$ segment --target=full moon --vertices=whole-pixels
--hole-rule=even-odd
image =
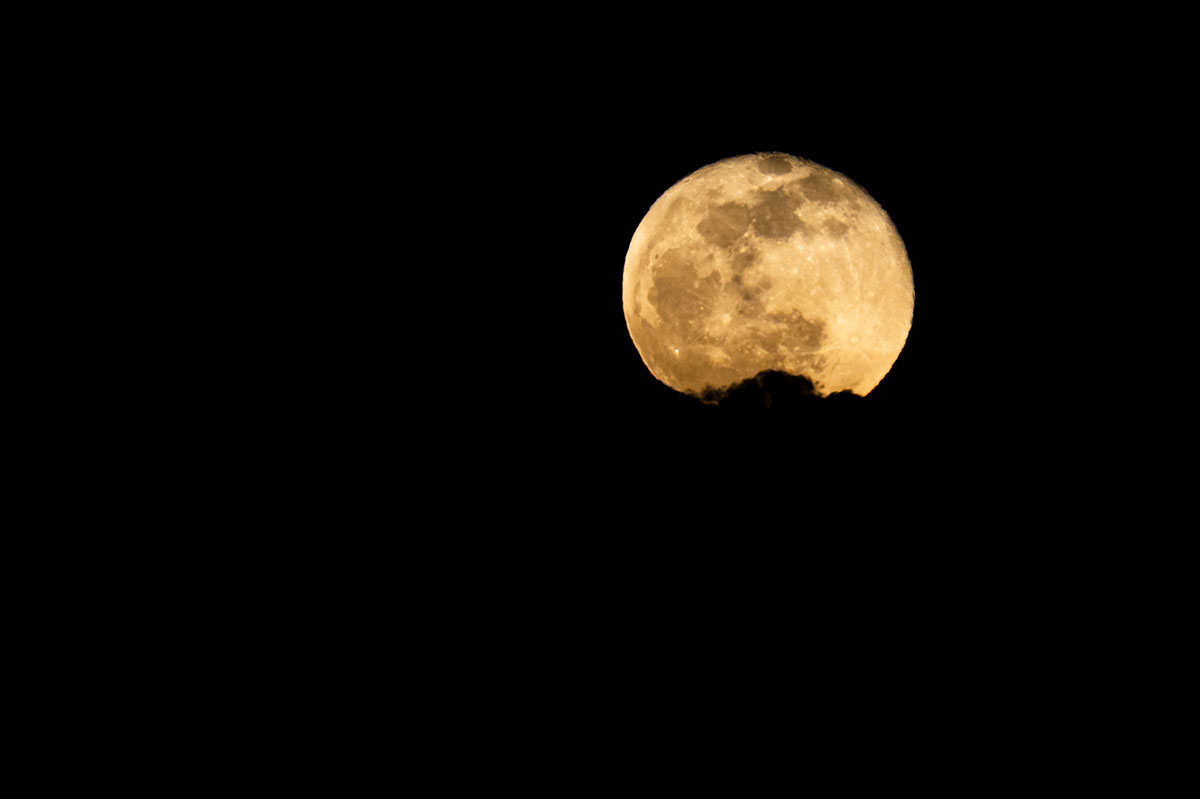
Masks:
[[[623,305],[628,330],[646,366],[657,379],[676,390],[697,396],[730,387],[767,369],[807,377],[821,396],[847,390],[864,396],[877,386],[899,356],[910,330],[914,304],[913,275],[904,245],[888,215],[867,193],[846,176],[814,163],[781,153],[760,153],[726,159],[699,169],[667,190],[652,206],[635,231],[624,264]]]

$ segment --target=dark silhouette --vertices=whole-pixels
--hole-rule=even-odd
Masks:
[[[705,403],[737,413],[758,413],[787,414],[816,403],[841,405],[864,399],[850,391],[839,391],[824,398],[816,392],[813,383],[806,377],[775,370],[766,370],[753,377],[725,389],[708,388],[697,397]]]

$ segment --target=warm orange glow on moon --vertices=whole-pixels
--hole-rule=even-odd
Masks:
[[[911,325],[914,301],[913,276],[904,245],[885,211],[862,189],[845,176],[814,163],[776,152],[730,158],[702,168],[672,186],[654,203],[634,233],[623,269],[623,306],[629,332],[646,365],[657,379],[677,390],[698,395],[708,388],[724,388],[769,369],[807,376],[821,395],[846,390],[865,396],[887,373],[903,348]]]

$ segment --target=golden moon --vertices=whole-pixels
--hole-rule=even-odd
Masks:
[[[623,268],[623,306],[628,330],[646,366],[658,380],[679,391],[697,396],[734,385],[767,369],[808,377],[820,395],[848,390],[864,396],[877,386],[899,356],[910,330],[914,304],[913,275],[904,245],[886,212],[861,188],[843,174],[783,153],[761,153],[726,159],[697,170],[667,190],[651,207],[634,233]]]

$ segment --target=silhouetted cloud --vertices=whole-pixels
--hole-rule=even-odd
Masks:
[[[829,404],[842,405],[864,399],[850,391],[839,391],[824,398],[816,392],[813,383],[806,377],[775,370],[766,370],[751,378],[724,389],[708,388],[697,397],[704,402],[739,413],[763,413],[786,414],[798,409],[820,403],[823,407]]]

